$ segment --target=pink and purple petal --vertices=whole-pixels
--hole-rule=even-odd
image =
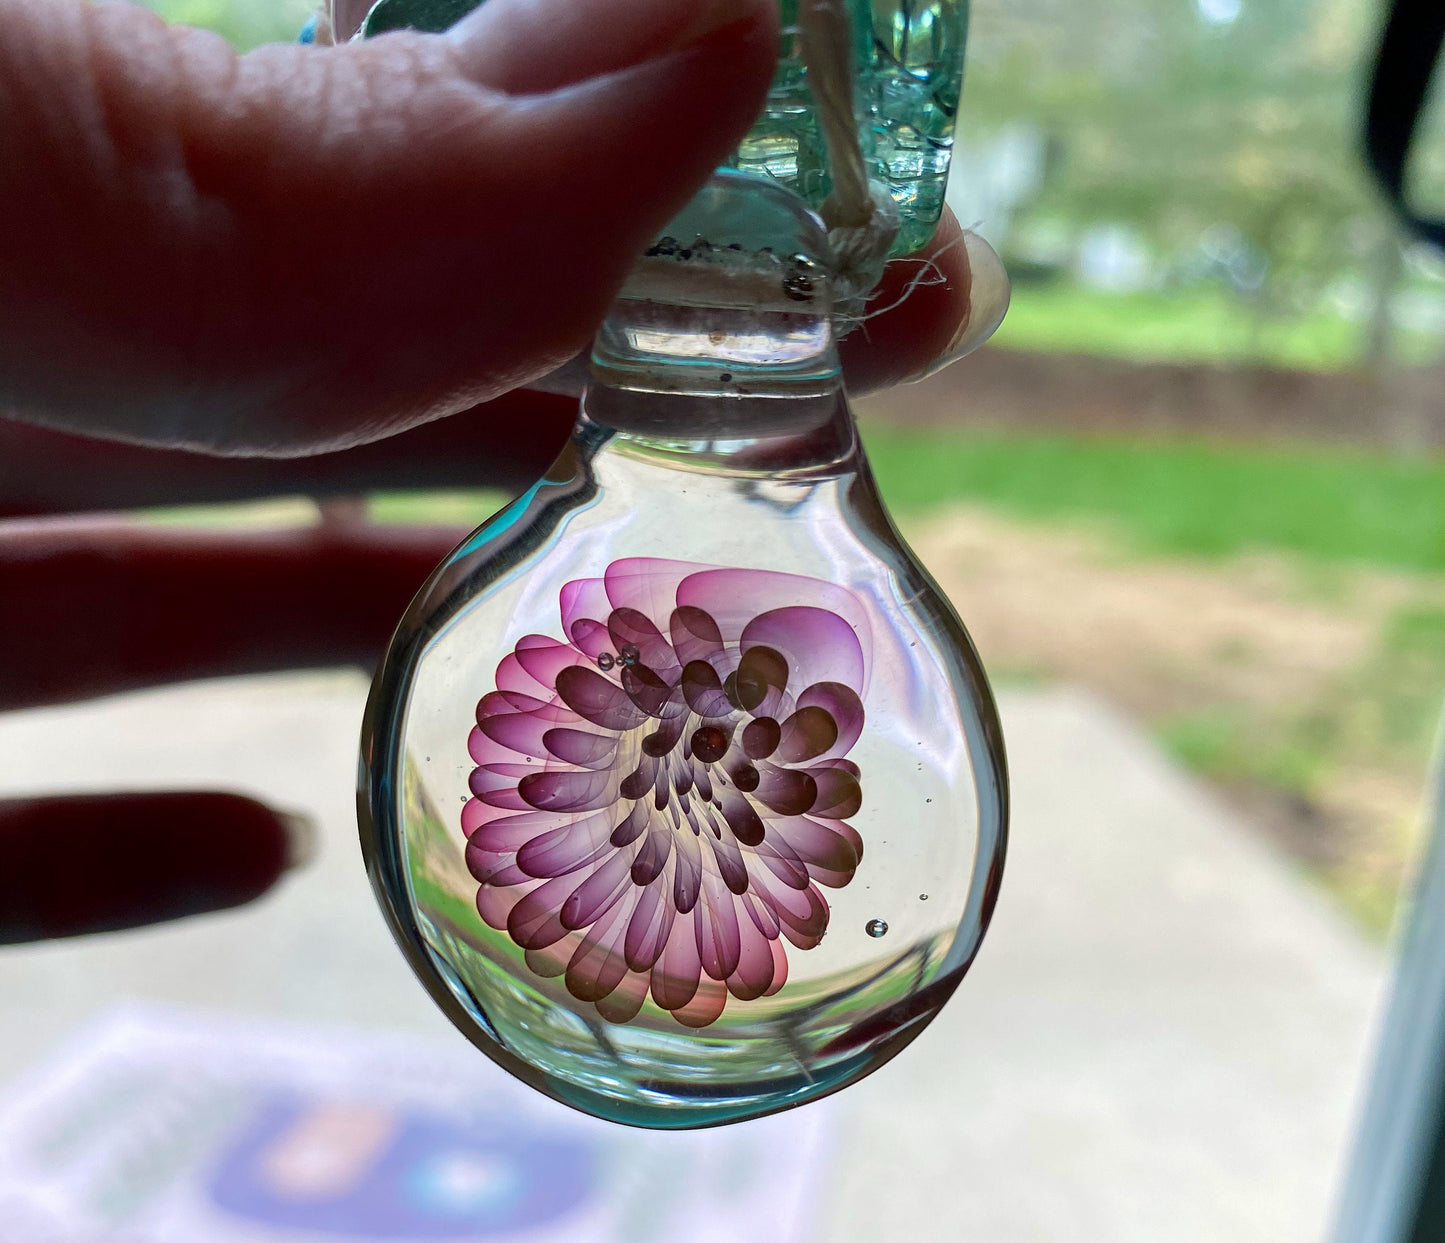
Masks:
[[[687,1027],[700,1028],[710,1025],[720,1017],[725,1007],[728,993],[724,983],[703,977],[694,995],[687,1005],[673,1010],[673,1018]]]
[[[468,867],[479,883],[476,908],[487,925],[507,931],[536,975],[565,978],[567,990],[610,1022],[634,1019],[648,998],[685,1026],[704,1027],[721,1017],[729,994],[743,1002],[775,994],[788,978],[787,943],[811,949],[826,931],[829,910],[816,885],[847,885],[862,859],[862,840],[845,820],[861,807],[860,774],[846,755],[862,734],[869,640],[867,614],[854,595],[834,584],[781,573],[719,568],[654,558],[615,560],[601,576],[569,581],[558,598],[564,639],[524,635],[497,666],[496,689],[481,698],[467,746],[475,765],[462,815]]]
[[[613,992],[628,973],[628,966],[621,948],[631,913],[630,903],[618,903],[591,927],[568,962],[566,970],[566,986],[571,994],[579,1000],[596,1003]]]

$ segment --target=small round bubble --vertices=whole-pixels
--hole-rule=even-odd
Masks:
[[[875,938],[880,938],[885,935],[888,931],[889,926],[887,922],[881,919],[875,918],[868,921],[864,928],[868,936]]]

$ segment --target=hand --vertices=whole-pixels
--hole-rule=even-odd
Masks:
[[[49,427],[173,447],[284,456],[352,446],[484,403],[547,374],[586,345],[638,253],[724,159],[757,115],[773,72],[778,36],[774,0],[489,0],[445,37],[402,33],[335,47],[271,46],[237,58],[217,35],[167,25],[135,5],[77,0],[0,0],[0,410]],[[917,374],[952,338],[967,313],[967,261],[951,221],[938,246],[945,283],[925,286],[880,321],[848,353],[858,389]],[[893,296],[918,268],[899,268]]]
[[[720,162],[755,117],[771,75],[777,36],[773,0],[491,0],[448,37],[401,34],[338,48],[271,47],[238,59],[213,35],[168,27],[130,4],[0,0],[0,412],[0,519],[0,548],[0,709],[53,703],[185,678],[375,661],[412,593],[460,533],[337,522],[276,534],[180,531],[57,514],[294,493],[351,495],[378,487],[522,486],[538,477],[567,433],[576,403],[522,388],[575,354],[588,341],[636,254]],[[220,794],[160,794],[0,802],[0,943],[134,925],[247,902],[270,886],[298,854],[294,821],[258,802]],[[856,392],[922,373],[957,338],[969,315],[968,256],[949,217],[930,253],[939,276],[899,302],[920,261],[894,264],[873,303],[890,309],[844,343],[845,370]],[[103,866],[68,866],[81,853]]]

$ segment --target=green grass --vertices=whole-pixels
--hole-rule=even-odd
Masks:
[[[451,525],[477,527],[495,514],[509,502],[510,496],[503,491],[479,489],[466,491],[439,491],[422,493],[402,492],[377,493],[371,496],[368,509],[370,518],[379,523]]]
[[[1241,448],[1172,441],[1126,441],[1051,435],[913,434],[876,426],[865,431],[869,454],[887,502],[896,510],[923,510],[954,500],[983,504],[1017,517],[1049,521],[1096,519],[1113,524],[1144,552],[1219,557],[1267,548],[1325,561],[1357,562],[1428,571],[1445,570],[1445,460],[1297,448]]]
[[[1196,362],[1255,361],[1312,370],[1339,371],[1357,364],[1365,347],[1364,326],[1322,308],[1305,315],[1257,323],[1250,305],[1219,289],[1107,294],[1066,283],[1017,286],[1007,317],[993,341],[1003,347],[1039,352],[1074,352],[1137,360]],[[1437,336],[1401,330],[1396,333],[1395,349],[1401,362],[1420,363],[1439,356],[1443,344]]]
[[[1313,794],[1330,760],[1326,748],[1298,734],[1308,731],[1284,730],[1271,723],[1264,729],[1241,710],[1214,709],[1180,716],[1160,724],[1159,731],[1162,743],[1176,758],[1197,772],[1220,779],[1249,781],[1285,793],[1307,796]]]
[[[1440,726],[1441,691],[1445,684],[1445,609],[1430,603],[1418,603],[1398,609],[1385,625],[1373,654],[1358,667],[1345,670],[1309,702],[1272,714],[1251,705],[1221,705],[1185,713],[1154,723],[1162,745],[1186,767],[1235,789],[1252,787],[1294,799],[1305,812],[1327,794],[1331,778],[1341,772],[1391,774],[1412,784],[1423,776]],[[1314,859],[1309,865],[1367,929],[1382,936],[1389,928],[1398,895],[1398,873],[1380,861],[1411,853],[1414,825],[1382,819],[1370,827],[1371,839],[1362,847],[1324,837],[1324,845],[1340,852],[1340,858]]]
[[[295,41],[307,18],[318,8],[313,0],[144,0],[145,4],[170,22],[217,31],[243,51],[263,43]]]
[[[1351,710],[1335,734],[1321,737],[1322,745],[1389,763],[1401,756],[1429,756],[1441,718],[1441,691],[1445,686],[1445,610],[1436,602],[1422,601],[1399,608],[1389,620],[1372,659],[1342,688]]]

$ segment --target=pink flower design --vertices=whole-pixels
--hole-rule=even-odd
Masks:
[[[729,993],[742,1002],[777,993],[788,977],[784,938],[800,951],[820,943],[830,912],[819,887],[848,885],[862,859],[862,840],[846,821],[861,807],[860,769],[845,757],[861,735],[870,641],[867,621],[855,596],[834,584],[792,575],[636,557],[611,563],[603,577],[568,582],[559,595],[564,640],[526,635],[498,665],[495,690],[481,698],[469,741],[472,796],[461,815],[480,916],[523,948],[529,969],[545,977],[564,976],[567,989],[613,1023],[632,1020],[648,994],[685,1026],[704,1027],[722,1015]]]

